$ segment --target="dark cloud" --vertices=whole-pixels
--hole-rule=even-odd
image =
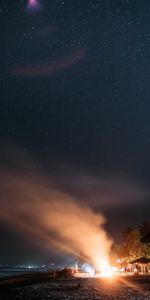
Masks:
[[[133,205],[133,203],[137,204],[142,202],[144,198],[146,199],[150,194],[148,187],[140,186],[129,179],[123,179],[112,177],[103,177],[103,178],[99,175],[95,176],[91,174],[87,174],[79,170],[78,169],[78,173],[72,173],[69,177],[69,174],[60,179],[60,185],[65,191],[69,191],[71,194],[75,195],[83,200],[84,198],[86,202],[92,203],[93,207],[99,207],[104,208],[109,207],[110,209],[114,209],[118,206],[125,206],[129,207]]]

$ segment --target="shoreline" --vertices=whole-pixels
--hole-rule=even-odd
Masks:
[[[11,275],[7,277],[1,277],[0,280],[0,290],[3,289],[8,288],[12,288],[20,286],[29,285],[31,285],[35,283],[39,283],[50,279],[50,273],[48,272],[30,272],[30,273],[14,275]]]
[[[42,271],[37,271],[35,272],[30,272],[28,273],[11,275],[6,277],[1,277],[0,280],[0,289],[3,287],[11,287],[18,286],[31,285],[35,283],[50,281],[58,282],[64,280],[71,280],[73,281],[81,279],[86,279],[87,278],[78,277],[64,277],[60,278],[58,277],[54,278],[50,275],[52,275],[50,271],[40,272]],[[150,285],[150,275],[138,275],[134,276],[116,276],[112,278],[109,279],[114,281],[118,280],[126,280],[129,282],[140,282],[149,283]],[[107,278],[102,278],[96,277],[98,278],[91,277],[87,277],[88,280],[89,279],[96,279],[107,280]]]

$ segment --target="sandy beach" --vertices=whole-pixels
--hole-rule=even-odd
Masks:
[[[66,299],[71,300],[78,300],[82,299],[87,300],[93,299],[106,300],[121,300],[125,299],[134,300],[150,300],[150,277],[126,278],[116,278],[112,279],[110,278],[106,279],[98,278],[84,278],[62,279],[56,279],[44,278],[36,276],[28,278],[27,277],[18,277],[18,282],[16,282],[16,279],[12,279],[6,282],[1,283],[1,288],[0,299],[5,300],[10,300],[14,299],[23,300],[33,300],[31,299],[44,300],[48,299],[57,300],[61,299],[64,300]]]

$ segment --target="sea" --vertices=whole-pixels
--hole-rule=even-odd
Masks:
[[[12,276],[19,275],[23,274],[22,275],[30,272],[34,272],[38,271],[34,269],[22,268],[0,268],[0,278],[10,277]]]

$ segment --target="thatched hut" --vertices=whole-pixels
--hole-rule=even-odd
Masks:
[[[145,257],[141,257],[139,258],[134,260],[129,263],[132,264],[136,265],[137,270],[137,272],[139,268],[141,271],[136,273],[142,273],[143,275],[147,275],[149,271],[150,262],[150,258]]]

